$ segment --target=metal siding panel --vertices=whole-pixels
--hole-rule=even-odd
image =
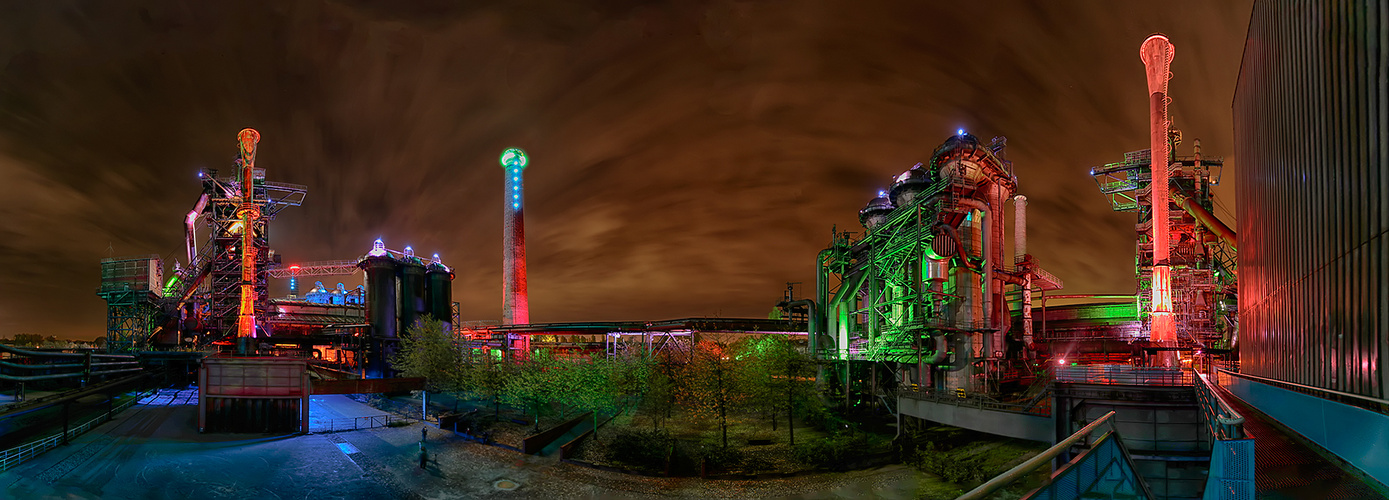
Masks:
[[[1240,231],[1241,352],[1245,371],[1288,381],[1384,398],[1389,377],[1382,368],[1384,354],[1389,351],[1389,245],[1384,240],[1389,221],[1389,177],[1386,173],[1386,105],[1389,37],[1385,29],[1389,15],[1383,5],[1366,1],[1343,1],[1330,4],[1294,4],[1260,1],[1255,5],[1234,101],[1238,189],[1238,224]]]

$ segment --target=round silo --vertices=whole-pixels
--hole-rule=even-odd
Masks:
[[[399,332],[407,335],[408,329],[423,319],[425,309],[426,281],[425,276],[426,270],[423,262],[415,256],[408,246],[406,256],[401,259],[399,271],[400,282],[399,325]]]
[[[397,336],[396,291],[397,262],[387,254],[379,256],[370,256],[361,260],[358,265],[365,271],[365,276],[367,295],[366,299],[368,320],[372,328],[373,336],[379,338],[392,338]]]
[[[452,302],[451,283],[454,277],[452,270],[440,262],[436,254],[434,261],[429,264],[426,274],[428,286],[427,291],[427,313],[450,327],[452,326]]]

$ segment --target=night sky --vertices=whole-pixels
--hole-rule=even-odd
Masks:
[[[1137,47],[1152,32],[1165,32],[1175,45],[1172,113],[1187,140],[1202,138],[1204,154],[1227,159],[1217,214],[1233,223],[1234,205],[1231,106],[1251,1],[1047,2],[592,1],[406,2],[383,1],[205,2],[89,2],[0,0],[0,337],[29,332],[88,340],[104,334],[105,303],[95,295],[101,258],[151,254],[183,260],[183,217],[200,194],[197,170],[216,167],[229,174],[238,130],[251,126],[263,134],[257,161],[272,180],[309,185],[305,206],[285,209],[272,225],[272,246],[287,262],[357,258],[380,235],[391,249],[411,244],[422,255],[438,252],[458,273],[453,290],[467,320],[499,320],[501,313],[502,150],[518,146],[528,151],[526,220],[532,321],[649,320],[694,316],[765,317],[789,280],[814,285],[814,255],[828,243],[832,226],[858,232],[857,211],[896,174],[921,161],[959,127],[983,139],[1006,135],[1022,192],[1030,198],[1030,251],[1074,293],[1133,293],[1133,214],[1113,214],[1087,170],[1148,146],[1146,85]]]

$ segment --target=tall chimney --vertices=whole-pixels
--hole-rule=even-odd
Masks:
[[[1150,340],[1155,343],[1175,343],[1175,325],[1171,310],[1172,302],[1170,271],[1168,265],[1170,240],[1169,233],[1169,141],[1169,125],[1167,109],[1167,85],[1170,78],[1170,66],[1174,56],[1174,48],[1163,34],[1155,34],[1144,41],[1139,52],[1146,69],[1148,87],[1150,95],[1151,199],[1153,258],[1152,287],[1152,308],[1150,318]],[[1172,364],[1171,355],[1163,357],[1163,364]]]
[[[255,130],[247,127],[238,133],[239,159],[241,170],[241,202],[236,215],[241,219],[242,225],[241,263],[242,273],[239,310],[238,335],[240,339],[256,338],[256,319],[254,310],[256,295],[255,288],[257,267],[256,263],[257,251],[255,243],[255,228],[261,214],[254,195],[254,164],[257,145],[261,135]],[[238,344],[241,354],[247,354],[247,340],[239,340]]]
[[[523,172],[528,163],[528,159],[524,151],[517,147],[505,150],[498,161],[505,168],[504,227],[503,256],[504,304],[502,324],[506,325],[529,324],[523,208]]]

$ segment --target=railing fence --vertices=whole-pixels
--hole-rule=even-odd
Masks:
[[[0,473],[14,467],[62,444],[84,433],[99,424],[109,420],[117,413],[136,403],[151,391],[142,391],[141,393],[97,417],[78,425],[69,428],[66,433],[62,432],[6,450],[0,452]]]

